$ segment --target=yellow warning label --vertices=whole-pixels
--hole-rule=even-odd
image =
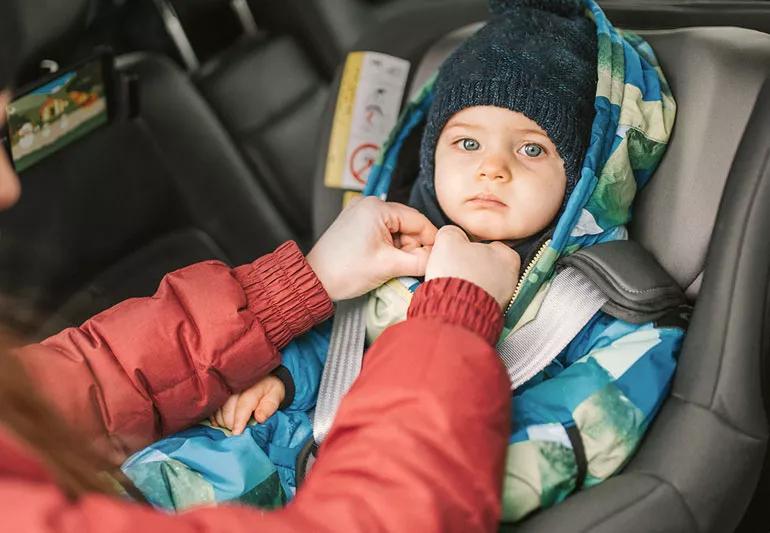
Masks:
[[[370,172],[376,162],[380,149],[397,121],[410,66],[408,61],[379,52],[359,51],[348,54],[343,70],[337,95],[324,174],[324,182],[327,187],[355,190],[364,190]]]
[[[343,175],[346,163],[348,144],[351,128],[354,104],[364,56],[364,52],[350,52],[347,57],[340,83],[331,132],[326,164],[324,182],[327,187],[342,187]]]

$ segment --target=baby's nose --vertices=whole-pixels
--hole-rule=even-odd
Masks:
[[[510,179],[504,172],[500,171],[501,172],[482,172],[481,177],[492,180],[497,181],[502,180],[506,180]]]
[[[511,172],[508,165],[503,164],[498,161],[488,161],[483,164],[479,170],[479,178],[492,181],[510,181],[512,177]]]

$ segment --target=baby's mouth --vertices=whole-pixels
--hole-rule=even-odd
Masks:
[[[468,199],[466,203],[472,206],[482,208],[504,208],[508,205],[495,195],[490,193],[480,193]]]

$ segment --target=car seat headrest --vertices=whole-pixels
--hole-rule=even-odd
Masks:
[[[725,184],[737,149],[763,83],[770,75],[770,35],[748,29],[725,27],[690,28],[639,32],[653,47],[671,86],[678,105],[677,121],[666,154],[650,183],[637,195],[629,235],[647,249],[686,292],[689,299],[695,299],[699,290],[707,251]],[[430,48],[417,67],[410,93],[414,95],[458,45],[479,29],[482,23],[475,23],[449,33]]]
[[[412,96],[416,95],[419,90],[438,69],[445,59],[461,44],[480,29],[485,24],[482,22],[478,22],[460,28],[448,34],[433,45],[425,55],[417,67],[412,83]]]
[[[760,90],[770,75],[770,35],[747,29],[728,27],[702,27],[677,30],[639,32],[653,47],[669,80],[678,105],[677,119],[667,151],[659,168],[647,186],[637,195],[630,234],[655,256],[664,268],[674,277],[690,298],[694,298],[699,291],[706,258],[728,176],[735,161],[736,152],[755,108]]]

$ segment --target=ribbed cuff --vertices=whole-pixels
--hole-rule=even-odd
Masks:
[[[496,343],[503,327],[503,315],[500,306],[492,296],[480,287],[468,281],[457,278],[438,278],[422,284],[415,293],[408,310],[407,317],[434,317],[450,323],[459,325],[480,335],[492,345]]]
[[[295,337],[331,316],[333,312],[333,304],[317,277],[294,241],[288,241],[272,252],[247,265],[234,268],[234,275],[242,285],[246,294],[248,307],[257,316],[269,339],[277,349],[281,349]]]
[[[285,391],[284,399],[277,409],[282,410],[290,406],[294,399],[296,390],[293,378],[289,370],[284,366],[282,365],[273,370],[271,374],[277,378],[283,383]]]

